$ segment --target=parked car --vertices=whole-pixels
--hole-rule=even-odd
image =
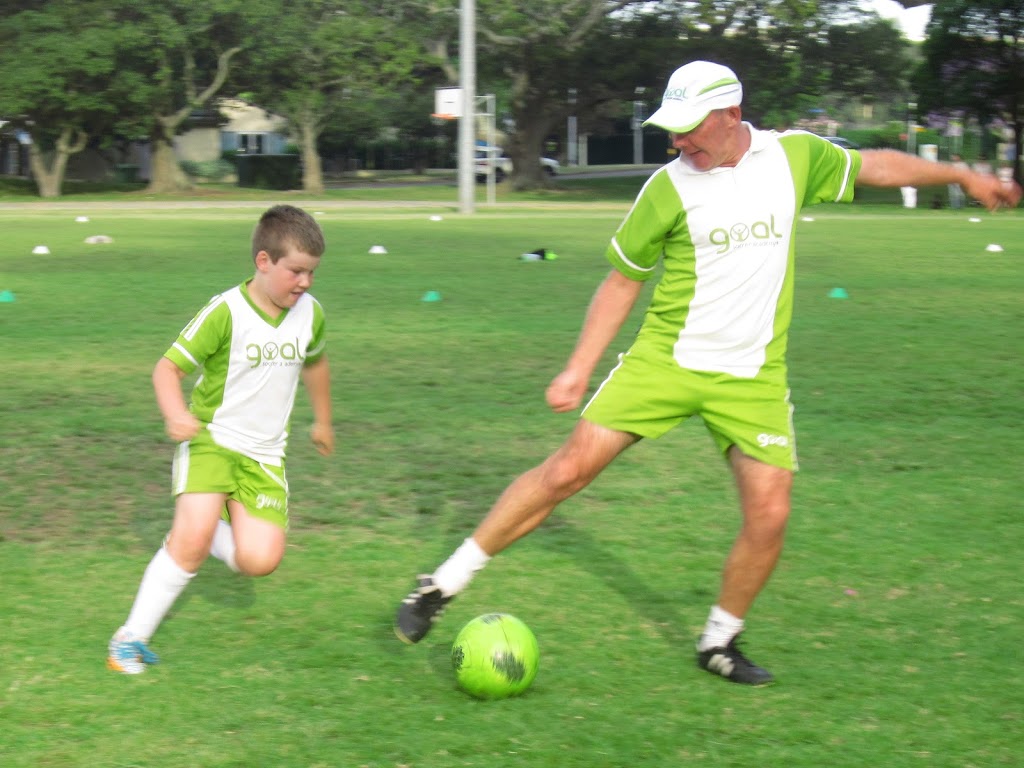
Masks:
[[[842,137],[834,136],[827,136],[822,138],[824,138],[834,144],[842,148],[859,150],[860,146],[856,143]]]
[[[474,169],[476,180],[481,183],[486,181],[489,163],[493,163],[495,181],[500,184],[506,176],[512,173],[512,160],[505,155],[501,147],[478,146],[476,150]],[[561,165],[554,159],[542,157],[538,159],[547,176],[553,176],[557,174]]]

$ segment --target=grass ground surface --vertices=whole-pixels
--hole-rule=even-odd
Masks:
[[[699,422],[635,448],[533,534],[493,561],[421,646],[403,647],[390,631],[394,608],[419,571],[431,569],[462,540],[509,480],[547,455],[568,433],[575,417],[547,412],[542,391],[569,354],[592,291],[607,270],[602,251],[641,181],[635,179],[515,198],[465,217],[454,212],[451,187],[406,204],[392,197],[300,202],[322,221],[330,245],[312,289],[328,312],[338,451],[325,461],[307,443],[308,403],[300,392],[290,450],[292,529],[288,554],[277,574],[257,581],[233,576],[216,560],[206,564],[152,642],[164,662],[134,679],[104,669],[105,644],[130,607],[139,578],[170,523],[170,443],[165,439],[148,378],[153,364],[207,298],[249,276],[248,239],[261,207],[288,197],[151,206],[71,197],[54,206],[0,198],[0,288],[15,300],[0,303],[3,412],[0,447],[0,765],[6,767],[578,766],[1017,767],[1024,730],[1024,695],[1016,681],[1024,603],[1021,598],[1022,312],[1024,236],[1021,214],[916,210],[871,203],[811,209],[801,224],[790,362],[801,463],[788,542],[779,570],[749,617],[747,650],[780,679],[768,690],[733,686],[694,668],[692,644],[716,592],[718,571],[738,524],[731,479]],[[455,690],[448,646],[465,621],[489,611],[509,611],[530,624],[541,645],[541,669],[534,687],[522,698],[485,704]],[[541,246],[559,253],[555,262],[520,263],[518,255]],[[641,320],[637,311],[599,369],[601,376]],[[84,244],[96,233],[114,238],[108,245]]]

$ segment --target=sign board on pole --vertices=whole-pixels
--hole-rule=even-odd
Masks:
[[[462,88],[454,87],[449,88],[441,88],[435,89],[435,110],[433,116],[448,119],[458,118],[462,117],[463,108],[462,103]]]

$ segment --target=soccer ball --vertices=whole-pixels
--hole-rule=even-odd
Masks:
[[[481,699],[498,699],[517,695],[525,691],[532,683],[538,670],[539,654],[536,638],[528,626],[514,616],[501,613],[491,613],[477,617],[465,625],[457,635],[452,648],[452,664],[458,684],[468,694]]]

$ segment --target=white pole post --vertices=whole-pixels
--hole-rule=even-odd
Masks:
[[[459,209],[461,213],[469,214],[474,213],[475,183],[474,164],[476,101],[475,93],[476,83],[475,30],[475,0],[460,0],[460,84],[462,91],[462,115],[459,122],[458,139],[459,146],[458,163]]]
[[[578,164],[578,147],[577,118],[575,114],[577,99],[577,88],[568,88],[568,101],[570,108],[570,113],[567,123],[567,150],[566,161],[568,166],[574,166]]]
[[[485,97],[487,116],[487,143],[489,148],[494,148],[496,145],[496,98],[494,94],[487,94]],[[488,203],[494,205],[496,201],[495,176],[497,161],[497,155],[495,155],[493,164],[489,166],[490,170],[488,177]]]
[[[914,155],[916,148],[916,134],[915,130],[916,124],[916,119],[915,112],[918,105],[914,102],[908,102],[908,109],[907,134],[907,151]]]
[[[646,88],[642,86],[635,87],[635,99],[633,103],[633,164],[639,165],[643,163],[643,113],[644,103],[640,98],[644,93]]]

